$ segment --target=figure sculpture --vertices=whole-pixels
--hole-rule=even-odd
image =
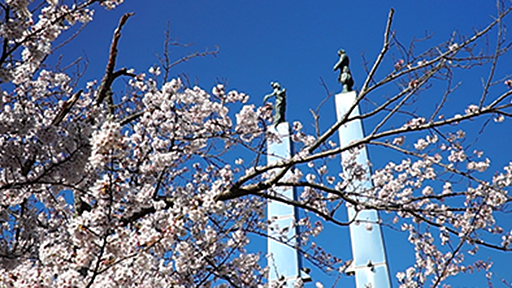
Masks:
[[[273,93],[269,94],[264,97],[263,102],[267,101],[268,99],[272,97],[276,97],[274,108],[274,118],[273,125],[277,125],[285,121],[286,97],[286,89],[282,88],[280,84],[277,82],[271,82],[270,84],[273,88],[274,89]]]
[[[347,93],[345,92],[353,91],[352,86],[354,85],[354,81],[350,72],[349,65],[349,58],[348,56],[343,49],[338,50],[338,54],[340,58],[339,60],[334,67],[334,71],[338,70],[339,69],[340,70],[340,74],[338,80],[342,85],[342,93]]]

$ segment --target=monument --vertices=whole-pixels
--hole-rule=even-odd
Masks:
[[[303,270],[301,256],[297,248],[299,244],[297,240],[298,232],[296,222],[297,208],[277,201],[269,200],[267,208],[267,216],[271,224],[267,227],[267,232],[269,236],[267,241],[268,249],[269,282],[287,283],[280,287],[292,288],[297,281],[308,282],[312,280]],[[271,85],[274,89],[273,93],[265,96],[263,102],[274,96],[275,98],[273,125],[268,127],[269,132],[278,135],[281,140],[280,142],[267,141],[267,163],[270,164],[290,158],[293,152],[292,142],[290,140],[290,130],[289,123],[285,121],[286,89],[282,88],[280,84],[272,81]],[[275,188],[267,193],[278,193],[280,197],[296,201],[297,195],[295,188],[288,187],[286,188]],[[284,228],[286,233],[280,233]]]
[[[353,258],[353,262],[346,272],[351,275],[355,275],[357,288],[387,288],[391,287],[381,230],[379,224],[379,216],[376,210],[365,210],[356,212],[353,207],[347,207],[349,220],[355,219],[355,221],[349,226]],[[336,111],[338,121],[341,121],[349,112],[351,117],[359,116],[359,109],[357,101],[357,93],[352,88],[354,81],[350,72],[348,56],[342,48],[338,53],[340,58],[334,67],[335,71],[339,69],[340,73],[338,80],[342,86],[342,91],[335,96]],[[371,174],[367,163],[369,163],[366,147],[363,147],[356,159],[357,162],[366,168],[366,176],[361,180],[357,180],[353,176],[354,172],[352,167],[343,167],[343,174],[345,179],[352,179],[350,184],[347,188],[347,192],[358,194],[365,190],[372,188]],[[340,147],[347,146],[355,140],[362,139],[364,135],[362,123],[360,119],[356,119],[343,124],[339,129]],[[342,153],[342,158],[350,156],[348,151]],[[365,197],[356,197],[360,201],[365,201]]]

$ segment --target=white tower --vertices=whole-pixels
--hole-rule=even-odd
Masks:
[[[357,288],[387,288],[391,287],[390,282],[381,230],[379,224],[379,216],[376,210],[366,210],[357,212],[352,208],[348,208],[348,214],[349,220],[356,218],[354,222],[350,226],[350,233],[353,257],[353,261],[346,273],[355,274]],[[359,109],[356,103],[356,91],[352,91],[344,93],[339,93],[335,97],[337,117],[338,121],[355,105],[350,115],[352,117],[359,115]],[[353,120],[339,128],[340,147],[347,146],[350,142],[363,138],[364,134],[361,119]],[[361,181],[352,181],[346,191],[356,193],[363,190],[372,188],[372,184],[371,180],[365,180]],[[368,157],[366,148],[363,148],[357,157],[356,162],[365,166],[368,164]],[[345,169],[344,174],[349,176],[352,172],[351,169]],[[342,157],[348,157],[347,152],[343,152]],[[370,179],[370,171],[367,171],[367,179]],[[364,201],[364,197],[359,199]]]
[[[272,200],[268,202],[267,211],[268,219],[272,220],[272,224],[268,227],[268,251],[269,257],[268,262],[269,270],[269,280],[271,283],[279,280],[286,281],[286,287],[292,288],[294,283],[300,278],[304,282],[310,281],[309,275],[302,271],[302,267],[301,258],[298,250],[296,218],[297,208],[280,202]],[[269,127],[270,132],[280,136],[282,142],[267,142],[267,162],[270,164],[290,158],[292,154],[292,144],[290,140],[290,130],[288,122],[282,122],[275,126],[273,125]],[[275,188],[282,197],[292,200],[296,200],[296,190],[290,187],[281,189]],[[277,231],[288,227],[287,233],[277,233]],[[272,237],[280,238],[284,235],[280,242]]]

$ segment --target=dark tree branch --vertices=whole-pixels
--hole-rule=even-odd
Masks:
[[[83,92],[83,90],[79,90],[79,91],[75,93],[64,103],[62,108],[60,112],[57,114],[52,122],[52,125],[57,126],[60,124],[60,123],[71,110],[71,109],[75,103],[76,103],[80,96]]]
[[[101,82],[95,102],[95,105],[99,105],[104,101],[106,97],[110,97],[109,94],[110,89],[113,82],[116,78],[122,75],[128,75],[132,76],[131,74],[127,74],[126,67],[116,72],[114,72],[118,48],[117,48],[119,40],[121,36],[121,31],[122,27],[127,23],[128,18],[134,15],[133,11],[132,13],[127,13],[122,16],[119,22],[118,26],[114,32],[112,43],[110,49],[109,58],[106,69],[105,74]]]

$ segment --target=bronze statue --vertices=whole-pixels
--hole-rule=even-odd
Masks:
[[[274,89],[273,93],[269,94],[264,97],[263,102],[272,97],[276,97],[274,108],[274,118],[273,125],[277,125],[276,126],[280,123],[285,122],[285,118],[286,98],[286,89],[282,88],[282,90],[280,84],[276,82],[271,82],[270,84],[273,88]]]
[[[340,58],[339,60],[334,67],[334,71],[338,70],[339,69],[340,70],[340,74],[338,80],[342,85],[342,93],[347,93],[345,92],[353,91],[352,86],[354,85],[354,81],[350,72],[349,67],[349,58],[348,56],[343,49],[338,50],[338,54]]]

